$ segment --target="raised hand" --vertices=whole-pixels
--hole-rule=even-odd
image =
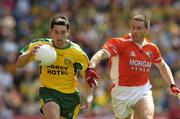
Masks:
[[[43,45],[41,44],[39,45],[38,45],[34,47],[33,48],[29,53],[30,55],[31,53],[31,56],[35,55],[35,53],[36,53],[38,48],[41,48],[39,47]]]

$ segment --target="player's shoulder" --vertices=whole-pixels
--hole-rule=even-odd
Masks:
[[[81,48],[78,44],[73,42],[74,41],[70,41],[72,47],[76,48],[81,49]]]
[[[73,51],[76,52],[84,52],[80,46],[79,44],[78,46],[78,44],[71,41],[70,44],[71,42],[71,48],[73,48]]]
[[[21,49],[20,50],[20,54],[21,54],[27,51],[32,49],[34,47],[41,44],[52,44],[52,39],[48,38],[36,38],[31,41],[29,42],[31,43],[29,43]]]
[[[155,51],[159,51],[159,49],[157,45],[150,40],[148,39],[144,39],[146,40],[146,44],[145,45],[149,47],[146,47],[152,49],[150,50],[157,52]]]
[[[146,44],[147,45],[154,47],[158,47],[157,46],[156,44],[152,42],[153,41],[147,38],[145,38]]]
[[[80,46],[79,44],[78,46],[78,44],[71,41],[71,46],[72,50],[71,50],[75,56],[79,57],[79,58],[83,56],[84,58],[84,56],[88,58],[87,55]]]
[[[131,34],[129,33],[130,34],[126,34],[122,36],[122,39],[126,40],[130,40],[131,38]]]
[[[82,50],[83,49],[79,46],[81,45],[78,45],[78,44],[71,41],[70,40],[71,48],[73,48],[73,50],[77,52],[81,52]]]
[[[130,34],[126,34],[121,37],[108,39],[110,40],[108,41],[115,42],[127,42],[132,41],[131,36]]]

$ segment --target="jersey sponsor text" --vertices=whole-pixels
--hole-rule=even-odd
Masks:
[[[49,66],[47,66],[47,74],[58,75],[68,75],[67,69],[69,68],[65,66],[51,65]]]

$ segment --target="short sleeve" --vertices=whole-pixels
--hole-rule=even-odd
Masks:
[[[24,47],[19,51],[20,53],[21,54],[22,54],[33,49],[35,46],[42,44],[51,44],[51,40],[53,39],[43,38],[38,38],[40,39],[35,39],[32,41],[30,42],[32,43],[30,43]]]
[[[112,38],[114,39],[109,39],[102,47],[102,49],[104,49],[109,53],[111,57],[119,54],[122,52],[124,45],[123,44],[123,40],[119,38]]]
[[[154,50],[153,63],[161,63],[162,61],[162,59],[160,51],[156,45],[154,45]]]

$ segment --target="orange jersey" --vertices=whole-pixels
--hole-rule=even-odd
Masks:
[[[144,41],[141,46],[132,41],[131,36],[129,35],[124,36],[126,37],[118,38],[113,38],[109,40],[104,44],[102,48],[109,54],[110,58],[110,77],[115,84],[122,86],[141,86],[145,84],[149,81],[149,74],[152,62],[153,63],[160,63],[162,60],[160,52],[156,45],[146,39],[144,39]]]

